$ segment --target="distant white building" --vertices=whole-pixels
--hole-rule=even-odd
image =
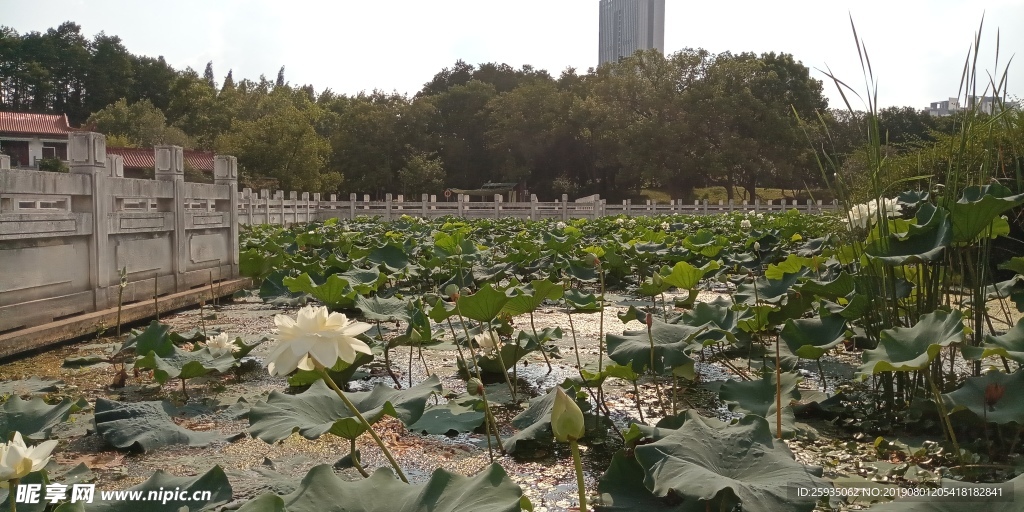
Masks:
[[[960,99],[955,97],[951,97],[944,101],[932,102],[927,110],[930,115],[937,117],[948,116],[963,110],[971,110],[976,108],[978,112],[991,115],[1000,111],[1000,104],[998,98],[991,96],[973,96],[968,98],[966,107],[960,106]],[[1006,108],[1017,108],[1017,104],[1014,102],[1007,101],[1002,105]]]
[[[664,53],[665,0],[599,0],[599,65],[611,62],[633,55],[637,50],[656,49]]]

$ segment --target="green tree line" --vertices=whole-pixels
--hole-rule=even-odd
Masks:
[[[144,147],[166,143],[236,155],[245,184],[273,183],[286,189],[373,195],[439,193],[447,187],[476,188],[488,181],[520,182],[543,199],[566,193],[575,196],[597,193],[612,200],[648,188],[664,190],[679,198],[689,198],[694,188],[723,185],[732,198],[734,187],[751,199],[759,186],[800,190],[823,186],[815,149],[856,167],[855,149],[864,144],[860,114],[828,108],[820,81],[811,77],[808,68],[786,53],[720,53],[688,48],[666,56],[651,50],[581,73],[569,67],[556,78],[544,70],[493,63],[474,65],[459,61],[435,74],[414,96],[377,91],[348,95],[288,83],[283,66],[275,79],[235,80],[230,69],[218,83],[212,61],[203,71],[174,69],[164,59],[130,54],[118,37],[99,33],[89,40],[75,23],[67,22],[52,30],[21,34],[8,27],[0,27],[0,110],[65,113],[71,122],[108,134],[112,145]],[[878,121],[890,132],[893,151],[908,152],[954,130],[950,123],[908,107],[881,110]]]

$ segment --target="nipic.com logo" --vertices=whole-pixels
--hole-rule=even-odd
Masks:
[[[93,503],[96,493],[95,484],[74,484],[70,486],[55,483],[44,486],[40,484],[19,484],[16,489],[15,498],[15,503],[36,504],[44,501],[55,504],[66,501],[73,503],[79,502]],[[100,491],[100,501],[143,501],[160,502],[164,504],[171,502],[201,501],[206,502],[212,499],[212,491],[192,491],[178,487],[171,489],[162,488],[148,491],[138,490],[108,491]]]

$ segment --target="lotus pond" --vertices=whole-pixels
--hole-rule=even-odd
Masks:
[[[1024,203],[1024,199],[992,186],[969,189],[951,206],[915,193],[851,211],[849,216],[743,213],[724,215],[557,221],[422,219],[334,221],[282,228],[261,225],[243,233],[240,269],[260,286],[232,300],[163,316],[158,320],[0,365],[0,434],[53,452],[29,471],[21,465],[13,485],[95,483],[99,490],[175,488],[210,492],[197,500],[16,503],[16,510],[245,510],[459,511],[580,510],[675,510],[681,511],[948,510],[982,500],[993,510],[1021,510],[1012,493],[1024,491],[1022,445],[1024,363],[1024,257],[992,262],[992,242],[1010,231],[1003,213]],[[1,506],[10,507],[14,493],[0,487]]]

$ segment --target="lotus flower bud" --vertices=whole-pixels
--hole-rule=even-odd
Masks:
[[[456,301],[460,295],[458,286],[453,283],[446,286],[444,290],[445,295],[451,298],[452,301]]]
[[[759,252],[761,249],[761,247],[759,242],[755,241],[753,245],[753,250]]]
[[[595,254],[591,253],[587,253],[585,257],[585,261],[587,265],[594,267],[600,266],[600,259]]]
[[[556,386],[556,392],[551,415],[551,426],[553,434],[556,440],[560,442],[568,442],[571,440],[577,440],[583,437],[585,430],[584,417],[582,412],[574,400],[567,396],[561,388]]]
[[[984,393],[985,405],[991,409],[1003,396],[1005,392],[1005,386],[993,383],[987,386]]]
[[[645,319],[645,323],[647,327],[651,327],[653,324],[653,316],[649,311],[646,315]]]
[[[467,382],[467,389],[468,393],[472,396],[478,396],[483,394],[484,389],[484,385],[479,379],[475,378],[470,378]]]

